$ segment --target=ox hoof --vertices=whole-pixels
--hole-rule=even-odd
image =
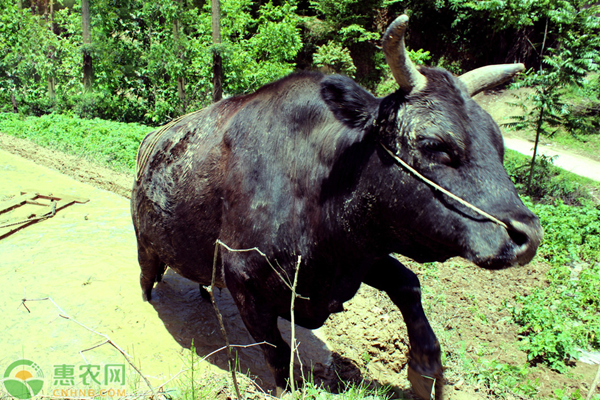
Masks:
[[[443,399],[443,377],[441,371],[430,373],[420,372],[418,366],[412,366],[409,364],[407,372],[408,380],[411,382],[412,388],[415,394],[422,399],[431,400],[435,399],[438,400]]]
[[[144,290],[142,293],[142,297],[144,302],[151,302],[152,298],[152,288],[148,289],[150,290]]]
[[[275,396],[277,399],[281,399],[283,397],[284,393],[286,393],[285,389],[281,388],[282,387],[277,386],[275,392]]]

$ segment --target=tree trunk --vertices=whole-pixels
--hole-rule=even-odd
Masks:
[[[544,103],[542,105],[536,126],[536,136],[533,153],[531,162],[530,169],[527,186],[527,192],[531,195],[531,186],[535,168],[535,163],[539,141],[540,135],[541,133],[544,114]],[[545,95],[543,87],[542,90]]]
[[[55,97],[55,78],[51,76],[48,79],[48,93],[49,99],[53,100]]]
[[[187,106],[186,100],[185,89],[185,78],[180,76],[177,80],[178,95],[180,103],[180,112],[185,115]]]
[[[185,85],[185,78],[180,75],[177,79],[177,84],[178,96],[180,104],[180,113],[185,114],[187,106],[186,104]],[[182,59],[182,54],[181,47],[179,43],[180,33],[180,22],[178,18],[173,19],[173,32],[174,42],[176,43],[177,51],[177,57]]]
[[[82,28],[83,50],[83,81],[84,91],[88,91],[91,90],[93,82],[93,72],[92,59],[89,48],[91,43],[91,29],[90,0],[82,0]]]
[[[218,50],[214,50],[213,55],[213,92],[212,94],[213,102],[216,102],[222,99],[222,83],[223,79],[222,62],[221,54]],[[220,0],[212,0],[211,6],[212,22],[212,33],[213,45],[217,45],[221,43],[220,22]]]
[[[52,75],[48,77],[48,96],[52,101],[55,97],[55,79]],[[50,0],[49,28],[52,33],[54,32],[53,27],[54,23],[53,16],[54,11],[53,6],[53,0]],[[51,46],[49,53],[49,58],[52,65],[54,64],[55,56],[55,49]]]
[[[18,113],[18,109],[16,99],[13,93],[11,93],[10,96],[11,102],[13,106],[13,111],[14,113]]]

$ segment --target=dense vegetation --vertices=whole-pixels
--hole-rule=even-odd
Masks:
[[[473,2],[469,0],[275,0],[268,1],[221,0],[221,44],[213,45],[209,0],[145,1],[140,0],[94,1],[91,5],[91,42],[84,45],[82,33],[81,0],[0,0],[0,111],[17,111],[31,116],[70,110],[79,116],[158,125],[186,112],[200,108],[211,101],[212,79],[212,54],[217,51],[223,58],[223,88],[226,95],[245,93],[297,69],[316,68],[353,75],[363,86],[375,91],[382,82],[386,85],[387,69],[379,45],[381,34],[394,17],[405,11],[412,15],[408,44],[420,61],[443,66],[456,72],[491,63],[521,61],[538,70],[544,57],[559,49],[575,50],[578,60],[598,45],[597,7],[592,0],[490,0]],[[88,91],[83,90],[82,53],[91,55],[93,67],[93,87]],[[581,73],[583,67],[576,63],[565,73]]]

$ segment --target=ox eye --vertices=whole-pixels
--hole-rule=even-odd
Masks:
[[[450,151],[448,147],[444,142],[440,140],[430,139],[421,139],[419,142],[421,149],[430,157],[434,159],[437,163],[448,165],[452,164],[452,157]]]

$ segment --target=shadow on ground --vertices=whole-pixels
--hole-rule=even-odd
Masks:
[[[181,346],[188,349],[193,345],[198,356],[202,359],[225,345],[214,309],[210,301],[202,298],[197,284],[182,277],[168,269],[161,282],[156,284],[153,290],[152,304],[168,331]],[[295,372],[298,379],[303,375],[307,378],[311,372],[315,383],[330,388],[335,392],[344,387],[343,383],[339,382],[338,376],[344,376],[344,380],[350,380],[358,383],[367,381],[358,367],[351,360],[329,350],[319,331],[313,331],[296,326],[296,334],[303,372],[301,372],[298,364]],[[215,289],[215,300],[222,315],[229,341],[233,345],[250,345],[256,343],[245,327],[234,302],[228,291]],[[271,391],[275,388],[273,378],[264,360],[263,354],[259,346],[236,349],[239,370],[248,375],[266,391]],[[224,349],[207,358],[207,361],[223,370],[228,371],[227,353]],[[284,338],[289,343],[290,336],[289,321],[280,319],[278,324]],[[370,382],[367,384],[377,386],[378,382]]]

